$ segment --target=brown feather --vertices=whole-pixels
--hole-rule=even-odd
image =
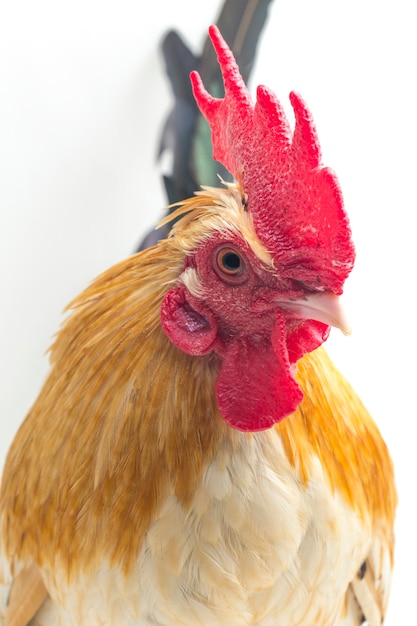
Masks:
[[[349,504],[363,518],[369,515],[378,523],[383,519],[388,532],[392,534],[397,498],[395,487],[393,465],[386,445],[376,425],[363,404],[351,386],[336,368],[322,347],[299,360],[297,377],[304,393],[304,400],[295,413],[277,426],[282,438],[288,457],[297,468],[304,483],[308,483],[309,467],[313,454],[317,455],[333,489],[341,492]]]
[[[73,310],[51,348],[51,372],[33,407],[18,432],[5,464],[0,508],[5,512],[3,532],[7,553],[23,561],[35,558],[40,565],[51,565],[61,560],[69,575],[73,567],[94,567],[97,555],[104,555],[128,569],[135,560],[150,522],[169,491],[173,489],[183,504],[189,501],[201,475],[203,464],[221,444],[226,446],[236,435],[225,426],[216,407],[214,387],[219,364],[211,357],[191,358],[175,348],[160,328],[160,303],[165,292],[179,277],[185,253],[177,239],[171,239],[133,256],[105,272],[70,305]],[[200,220],[189,230],[195,238],[204,232]],[[213,208],[213,220],[220,209]],[[196,204],[209,201],[199,198]]]
[[[15,578],[10,592],[5,619],[5,626],[26,626],[35,615],[46,598],[48,594],[38,568],[34,563],[20,571]]]

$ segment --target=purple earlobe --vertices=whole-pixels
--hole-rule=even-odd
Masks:
[[[195,304],[199,309],[202,307],[195,303],[190,303],[190,298],[183,287],[177,287],[169,291],[165,296],[162,302],[161,309],[161,323],[163,329],[173,344],[187,354],[194,355],[202,355],[210,352],[217,337],[217,322],[209,310],[196,310]]]

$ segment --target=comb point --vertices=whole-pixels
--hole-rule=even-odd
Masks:
[[[210,118],[214,115],[221,103],[221,99],[213,97],[212,95],[208,93],[203,84],[201,77],[197,71],[193,70],[190,74],[190,79],[194,96],[195,99],[201,111],[206,118]]]
[[[301,162],[305,160],[309,167],[313,168],[319,166],[321,161],[321,151],[315,125],[311,114],[303,98],[297,92],[292,91],[289,96],[290,101],[293,108],[296,122],[294,132],[292,145],[294,150]]]

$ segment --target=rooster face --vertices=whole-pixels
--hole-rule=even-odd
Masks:
[[[304,354],[318,347],[328,336],[330,325],[344,327],[345,323],[336,295],[320,290],[313,290],[316,273],[314,258],[309,269],[306,259],[300,261],[298,270],[292,251],[282,257],[283,263],[278,267],[250,224],[243,203],[233,215],[234,230],[214,229],[209,236],[204,236],[198,246],[185,257],[183,270],[175,287],[166,294],[161,307],[162,327],[175,346],[189,354],[199,356],[212,352],[216,353],[221,361],[216,390],[219,409],[226,422],[241,430],[253,431],[268,428],[294,411],[302,399],[302,393],[295,378],[295,363]],[[231,213],[229,204],[232,199],[235,206],[241,196],[238,189],[225,192],[211,190],[226,203],[218,210],[223,216]]]

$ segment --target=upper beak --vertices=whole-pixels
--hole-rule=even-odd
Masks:
[[[302,298],[296,299],[277,300],[277,304],[281,307],[291,311],[298,317],[308,319],[315,320],[340,329],[346,335],[351,333],[351,328],[348,320],[340,301],[340,297],[335,294],[327,292],[319,292],[321,293],[309,294]]]

